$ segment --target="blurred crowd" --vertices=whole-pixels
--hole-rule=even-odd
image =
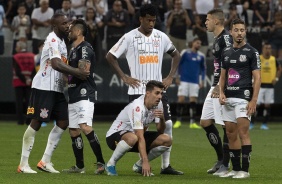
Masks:
[[[213,36],[206,31],[205,22],[207,12],[214,8],[222,8],[226,14],[225,26],[228,29],[230,23],[234,18],[239,17],[246,21],[248,28],[247,38],[249,43],[261,53],[261,48],[262,42],[267,41],[271,43],[273,54],[278,60],[282,60],[282,0],[0,0],[0,54],[4,54],[4,49],[13,51],[7,55],[15,54],[16,41],[25,41],[30,45],[29,50],[36,54],[40,52],[40,47],[50,31],[52,30],[50,20],[53,14],[57,12],[61,12],[67,15],[70,21],[79,18],[83,18],[87,23],[89,27],[89,33],[87,39],[92,45],[96,53],[98,61],[101,61],[105,54],[119,39],[125,33],[139,26],[139,20],[138,11],[141,5],[145,3],[151,3],[157,6],[159,11],[159,16],[157,17],[156,28],[168,34],[170,38],[179,51],[187,48],[187,42],[192,40],[197,36],[202,42],[202,51],[209,57],[209,49],[213,41]],[[7,46],[6,43],[14,43]]]

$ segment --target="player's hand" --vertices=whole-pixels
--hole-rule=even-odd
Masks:
[[[181,78],[177,77],[175,79],[175,84],[179,86],[180,84],[180,79]]]
[[[125,75],[121,78],[124,82],[124,83],[132,87],[133,88],[138,88],[140,85],[140,80],[133,78],[127,75]]]
[[[151,169],[150,165],[148,161],[143,161],[142,166],[142,172],[143,176],[151,176]]]
[[[252,100],[247,104],[246,110],[247,108],[247,115],[250,116],[254,114],[255,114],[256,110],[256,101]]]
[[[224,93],[220,93],[219,97],[219,101],[221,105],[225,105],[226,101],[226,97]]]
[[[164,90],[165,90],[172,84],[173,78],[174,77],[167,77],[165,78],[164,78],[162,82],[164,86]]]
[[[219,85],[216,85],[213,90],[211,96],[211,98],[219,98]]]
[[[91,71],[85,71],[85,69],[80,68],[82,69],[78,68],[76,69],[77,71],[77,73],[76,77],[82,80],[87,80],[88,76],[89,78],[90,72]]]

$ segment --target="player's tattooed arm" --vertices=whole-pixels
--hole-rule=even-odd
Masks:
[[[112,53],[108,52],[106,56],[106,58],[108,62],[115,72],[124,82],[125,83],[129,85],[133,88],[136,88],[140,86],[140,80],[133,78],[125,74],[120,67],[118,63],[117,59]]]
[[[176,46],[172,46],[167,52],[172,58],[171,70],[170,71],[167,77],[162,80],[164,81],[162,81],[165,87],[166,90],[170,85],[171,85],[176,72],[177,72],[178,67],[180,60],[180,56],[179,51],[174,47]]]

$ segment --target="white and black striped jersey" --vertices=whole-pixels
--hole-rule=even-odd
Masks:
[[[109,52],[118,58],[123,54],[125,54],[129,66],[131,77],[141,80],[142,84],[139,88],[133,88],[129,86],[128,95],[140,94],[145,94],[145,88],[148,81],[153,80],[162,81],[162,67],[163,57],[164,53],[168,52],[173,45],[171,41],[168,36],[159,30],[153,29],[151,35],[147,37],[143,34],[137,28],[127,33],[113,46]]]

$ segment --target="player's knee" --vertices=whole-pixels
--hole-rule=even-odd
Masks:
[[[213,124],[213,121],[211,120],[202,120],[201,118],[200,123],[200,125],[204,128],[209,126]]]
[[[131,135],[125,137],[127,138],[123,139],[128,145],[132,147],[138,142],[138,138],[135,134],[131,134]]]
[[[171,137],[166,134],[163,134],[159,136],[159,139],[161,143],[159,146],[163,146],[170,147],[172,145],[172,141]]]
[[[59,120],[57,121],[56,119],[56,125],[62,129],[65,130],[68,128],[69,122],[66,120]]]

